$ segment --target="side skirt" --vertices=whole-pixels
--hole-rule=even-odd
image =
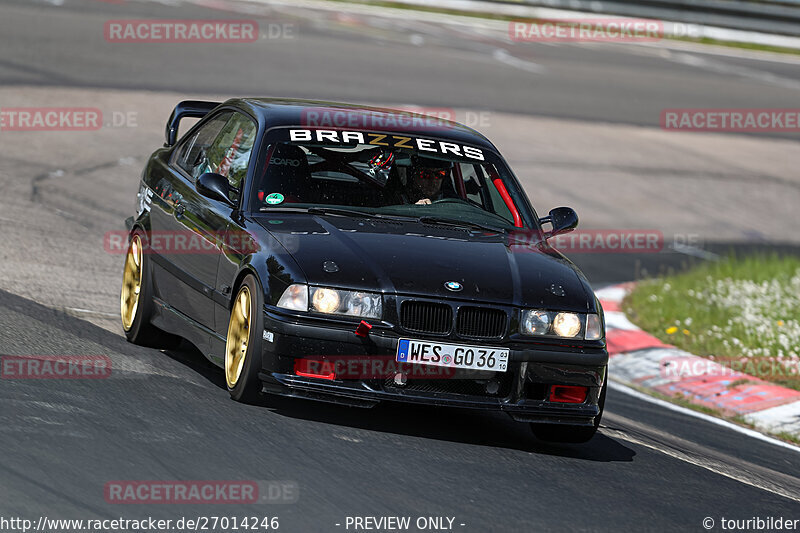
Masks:
[[[154,307],[152,321],[153,325],[165,331],[182,337],[197,347],[209,361],[220,368],[224,368],[224,356],[215,354],[224,354],[226,339],[220,335],[177,310],[158,298],[153,298]]]

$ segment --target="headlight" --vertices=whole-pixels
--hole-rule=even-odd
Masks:
[[[571,338],[577,336],[581,330],[581,319],[576,313],[559,312],[555,317],[553,321],[553,330],[555,334],[561,337]]]
[[[552,318],[549,312],[537,310],[525,310],[522,314],[522,318],[520,326],[521,333],[528,335],[544,335],[549,332]]]
[[[601,340],[605,336],[600,316],[596,314],[588,314],[527,309],[529,310],[522,310],[519,328],[521,334],[533,336],[542,336],[568,338],[581,338],[587,340]]]
[[[324,288],[316,288],[312,290],[312,306],[314,310],[325,313],[334,313],[339,309],[341,298],[336,290]]]
[[[584,338],[587,340],[599,340],[603,338],[603,329],[601,321],[599,315],[593,314],[588,314],[586,324],[585,334]]]
[[[382,299],[380,294],[360,292],[349,292],[344,304],[345,314],[356,316],[361,316],[380,319],[382,315]]]
[[[312,310],[323,313],[380,319],[382,315],[382,299],[380,294],[356,291],[351,291],[326,288],[311,288],[311,294]]]
[[[279,300],[277,306],[283,308],[300,311],[308,311],[308,287],[304,284],[293,284],[286,289]]]

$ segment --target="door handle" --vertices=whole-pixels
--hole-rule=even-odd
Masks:
[[[184,214],[185,210],[185,205],[181,203],[176,203],[175,207],[174,209],[176,218],[182,218]]]

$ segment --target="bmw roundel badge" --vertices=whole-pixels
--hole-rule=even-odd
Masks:
[[[449,281],[444,283],[445,288],[451,291],[457,292],[462,290],[463,288],[462,284],[456,281]]]

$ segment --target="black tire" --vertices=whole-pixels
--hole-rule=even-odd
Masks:
[[[561,424],[544,424],[532,423],[530,424],[533,434],[540,440],[548,442],[575,443],[584,443],[590,441],[595,435],[600,425],[604,409],[607,386],[607,372],[606,374],[598,404],[600,410],[599,414],[595,417],[594,425],[590,427],[580,426],[573,426]]]
[[[137,345],[159,349],[172,349],[180,345],[180,337],[169,334],[150,324],[154,306],[153,302],[152,281],[149,255],[146,253],[147,247],[146,235],[140,229],[132,231],[129,241],[129,250],[136,236],[144,247],[141,256],[141,281],[138,302],[133,321],[129,329],[125,329],[125,324],[123,319],[123,330],[128,341]],[[126,263],[129,255],[126,253]]]
[[[231,308],[231,319],[233,319],[234,308],[238,301],[242,290],[246,287],[250,295],[250,314],[251,320],[248,335],[247,349],[245,354],[241,372],[233,387],[230,383],[227,376],[229,349],[231,341],[231,328],[229,320],[228,336],[226,340],[225,367],[227,388],[232,399],[245,403],[256,403],[261,396],[262,384],[258,376],[262,365],[261,355],[262,351],[262,333],[264,329],[263,302],[263,291],[253,275],[247,274],[234,293]]]

